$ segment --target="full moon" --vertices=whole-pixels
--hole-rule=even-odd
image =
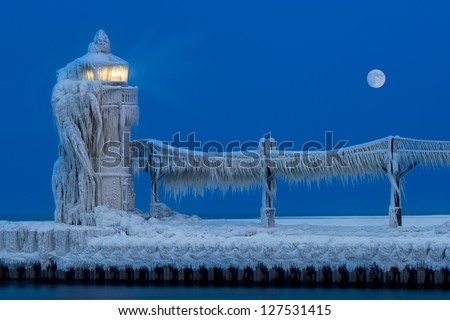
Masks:
[[[367,81],[369,85],[373,88],[379,88],[383,86],[386,80],[385,75],[381,70],[375,69],[369,72],[367,76]]]

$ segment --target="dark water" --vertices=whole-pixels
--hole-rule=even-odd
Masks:
[[[136,300],[157,299],[161,300],[170,299],[197,299],[201,300],[220,299],[229,299],[244,300],[248,299],[265,300],[289,299],[300,300],[321,300],[325,299],[336,300],[355,299],[359,300],[372,299],[378,300],[385,299],[404,299],[408,300],[413,299],[425,300],[430,299],[439,299],[450,300],[450,290],[418,290],[396,289],[370,289],[348,288],[269,288],[253,287],[249,288],[241,287],[174,287],[111,285],[55,284],[44,284],[31,281],[0,281],[0,299],[25,300],[31,299],[42,300],[49,300],[66,299],[70,300],[83,299],[103,299]]]

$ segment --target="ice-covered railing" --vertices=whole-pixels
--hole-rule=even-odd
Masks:
[[[275,208],[273,202],[276,192],[276,178],[291,182],[319,183],[324,180],[330,182],[334,179],[339,179],[344,182],[362,179],[387,177],[391,184],[391,200],[389,208],[390,225],[394,227],[402,225],[401,193],[401,181],[405,174],[417,165],[430,166],[450,166],[450,141],[429,141],[389,136],[385,138],[366,143],[345,148],[321,151],[287,151],[277,149],[275,140],[271,138],[264,138],[260,140],[258,148],[241,151],[214,153],[197,151],[174,147],[160,141],[150,139],[133,141],[131,145],[134,151],[132,155],[135,167],[143,168],[150,176],[152,183],[152,204],[158,203],[158,188],[160,180],[164,180],[165,190],[176,196],[188,194],[203,195],[205,191],[218,188],[224,190],[248,189],[259,187],[263,188],[263,199],[261,215],[263,225],[270,227],[274,225]]]
[[[111,105],[116,106],[118,102],[121,102],[121,105],[130,105],[136,107],[138,103],[137,90],[133,87],[128,87],[110,86],[104,85],[102,88],[101,101],[102,105]]]
[[[431,166],[446,166],[450,164],[450,141],[430,141],[396,137],[394,141],[394,149],[398,154],[400,163],[414,163]]]
[[[337,150],[315,151],[289,151],[291,152],[272,150],[270,160],[274,166],[273,172],[276,176],[285,180],[296,181],[304,181],[308,184],[312,182],[319,182],[323,180],[330,181],[335,178],[343,180],[364,178],[368,176],[379,176],[383,174],[383,170],[382,166],[386,157],[387,139],[381,139],[367,143]]]
[[[220,188],[225,191],[230,187],[233,189],[246,189],[260,184],[261,167],[258,150],[221,153],[208,153],[180,148],[173,147],[160,141],[148,139],[150,140],[143,140],[133,141],[131,146],[135,154],[131,156],[134,160],[134,166],[145,169],[154,181],[164,179],[165,188],[176,196],[182,196],[188,193],[203,195],[205,190]]]

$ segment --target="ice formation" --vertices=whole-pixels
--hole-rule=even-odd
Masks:
[[[70,63],[65,67],[58,71],[57,83],[53,89],[52,104],[60,141],[59,148],[59,157],[54,166],[52,184],[55,201],[55,221],[71,224],[93,225],[92,214],[94,207],[104,204],[114,208],[129,211],[134,210],[134,195],[132,177],[128,168],[124,166],[123,149],[124,135],[130,132],[130,126],[138,121],[137,88],[127,86],[128,63],[110,53],[110,43],[105,31],[99,30],[89,48],[89,52],[84,56]],[[110,146],[115,143],[116,149],[113,158],[105,156],[105,146]],[[114,161],[118,163],[113,167],[104,166],[105,161]]]
[[[152,268],[167,266],[178,268],[279,267],[304,269],[308,267],[336,269],[343,266],[349,270],[376,265],[382,269],[413,267],[424,267],[437,270],[450,266],[450,249],[449,245],[450,221],[448,216],[408,217],[409,226],[394,229],[383,223],[383,217],[369,221],[365,218],[279,219],[276,228],[264,228],[255,221],[202,220],[198,217],[176,214],[158,200],[158,184],[164,180],[165,190],[177,195],[189,193],[202,194],[209,189],[245,189],[259,187],[263,190],[261,213],[263,227],[274,227],[276,178],[290,182],[320,182],[339,178],[344,181],[386,176],[391,184],[390,226],[401,226],[401,180],[404,174],[417,165],[450,166],[450,142],[417,140],[391,137],[337,150],[285,152],[276,149],[274,139],[262,138],[258,149],[220,154],[206,153],[176,148],[153,139],[133,141],[134,149],[140,151],[129,159],[123,150],[130,128],[138,119],[137,88],[128,86],[128,63],[111,54],[109,38],[101,29],[89,46],[87,54],[59,70],[57,83],[53,89],[52,104],[60,141],[58,159],[55,164],[52,183],[56,206],[55,222],[0,222],[0,264],[10,266],[56,265],[60,271],[75,268]],[[144,217],[134,211],[134,195],[132,177],[127,162],[142,163],[152,181],[152,215]]]
[[[168,218],[146,220],[142,216],[100,206],[94,209],[92,216],[97,227],[72,226],[47,222],[0,222],[0,263],[13,266],[40,264],[44,267],[55,263],[60,271],[75,268],[94,269],[98,267],[109,268],[152,268],[170,266],[180,269],[205,267],[209,268],[248,267],[255,268],[261,266],[269,268],[281,267],[287,270],[292,267],[303,269],[308,267],[336,269],[343,266],[349,271],[361,267],[378,267],[384,270],[422,267],[437,270],[450,266],[450,244],[448,240],[450,232],[450,220],[448,216],[409,216],[403,228],[389,228],[384,217],[327,217],[317,218],[309,217],[280,219],[276,228],[264,228],[255,220],[202,220],[197,217],[175,214]]]

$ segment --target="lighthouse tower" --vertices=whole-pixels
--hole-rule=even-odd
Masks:
[[[94,208],[101,205],[120,210],[134,211],[134,194],[133,183],[127,151],[131,126],[138,121],[137,87],[128,87],[128,63],[111,53],[109,38],[103,30],[99,30],[96,34],[93,42],[89,45],[87,54],[77,59],[58,71],[57,83],[53,89],[52,104],[60,140],[59,149],[59,157],[54,166],[52,184],[55,201],[55,221],[70,224],[95,225]]]

